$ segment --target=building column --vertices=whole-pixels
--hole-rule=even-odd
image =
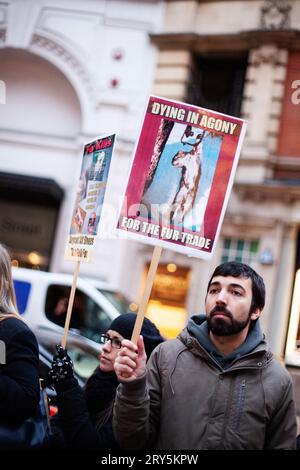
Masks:
[[[248,121],[248,126],[245,145],[243,151],[237,174],[237,178],[240,182],[245,181],[262,182],[267,178],[272,177],[273,161],[272,155],[276,152],[280,121],[282,103],[284,92],[284,85],[286,73],[286,66],[288,58],[288,52],[283,49],[279,49],[275,46],[263,46],[250,52],[244,92],[242,111],[242,117]]]
[[[191,53],[187,50],[161,50],[159,53],[153,92],[155,95],[177,100],[182,101],[185,99],[188,80],[189,80],[191,60]]]

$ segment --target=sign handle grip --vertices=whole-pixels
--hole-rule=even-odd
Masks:
[[[68,305],[67,313],[64,327],[64,331],[61,345],[62,345],[63,349],[66,349],[67,338],[72,312],[76,288],[78,275],[79,273],[80,265],[80,261],[77,261],[75,267],[70,295]]]

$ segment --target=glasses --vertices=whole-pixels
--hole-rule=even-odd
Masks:
[[[111,338],[107,335],[105,334],[101,334],[100,337],[100,342],[101,344],[105,344],[109,341],[111,341],[111,345],[113,348],[120,349],[122,341],[120,339],[116,338]]]

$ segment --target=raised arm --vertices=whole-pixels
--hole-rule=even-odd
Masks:
[[[155,442],[157,429],[155,416],[159,416],[160,400],[156,400],[156,396],[160,397],[160,383],[158,370],[156,360],[156,351],[152,354],[146,368],[146,357],[142,338],[140,336],[137,347],[129,341],[122,342],[123,347],[115,363],[115,370],[121,383],[118,388],[114,408],[113,424],[114,434],[120,447],[126,449],[140,449],[152,447],[153,443]],[[123,373],[127,374],[127,378],[121,377]],[[151,384],[146,382],[151,378]],[[149,389],[151,390],[151,404],[150,397]],[[152,392],[157,389],[157,394]],[[152,371],[148,375],[148,369]]]

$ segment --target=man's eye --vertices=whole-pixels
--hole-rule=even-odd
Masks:
[[[242,295],[240,291],[233,291],[233,294],[236,296],[241,296]]]
[[[215,294],[217,291],[217,289],[211,289],[209,292],[209,294]]]

